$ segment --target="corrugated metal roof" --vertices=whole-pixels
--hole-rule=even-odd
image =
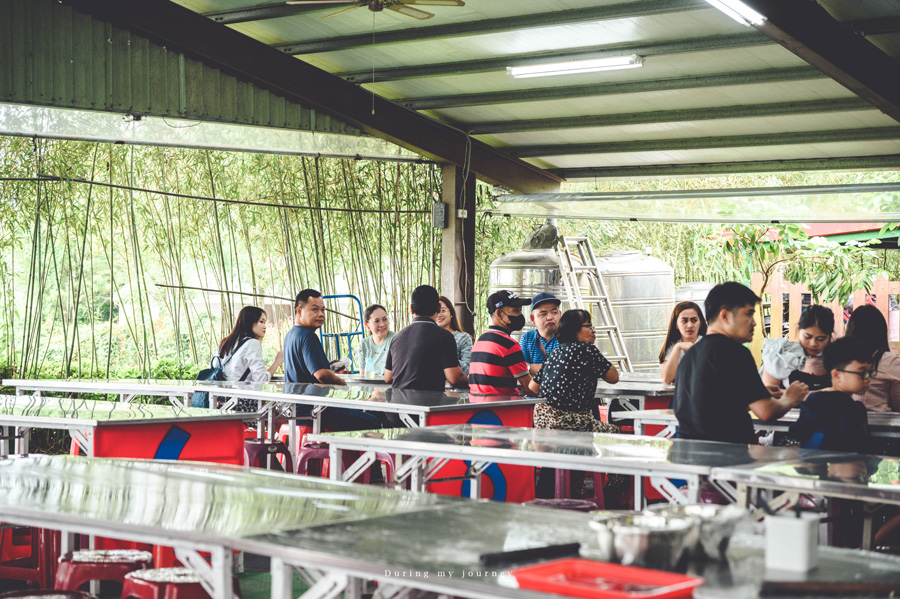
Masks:
[[[476,137],[547,169],[595,169],[594,175],[619,176],[628,172],[617,167],[641,167],[661,173],[687,164],[712,163],[710,173],[743,165],[747,171],[755,170],[754,162],[810,160],[806,167],[821,168],[828,160],[887,155],[900,166],[900,124],[762,33],[739,24],[704,2],[636,0],[547,0],[539,3],[514,0],[467,0],[465,7],[420,6],[435,16],[422,22],[390,11],[371,12],[362,7],[324,19],[334,8],[228,25],[245,34],[290,51],[344,42],[346,46],[297,55],[299,59],[336,74],[375,78],[362,87],[464,130],[474,129]],[[527,61],[547,52],[610,51],[634,47],[646,50],[642,69],[528,79],[514,79],[502,68],[503,60]],[[900,54],[900,1],[819,0],[832,17],[864,35],[873,45],[897,59]],[[180,0],[181,4],[200,13],[246,8],[260,3]],[[581,20],[569,17],[578,9],[602,10]],[[438,37],[404,40],[421,37],[423,31],[435,31]],[[522,21],[516,26],[505,26],[503,18]],[[397,68],[419,68],[412,75]],[[375,43],[366,44],[364,35],[374,36]],[[899,70],[889,75],[900,79]]]
[[[51,0],[1,0],[0,5],[0,102],[26,104],[195,119],[353,135],[361,135],[360,131],[327,114],[322,114],[208,66],[199,61],[118,27],[98,21]]]
[[[896,0],[745,0],[768,14],[770,23],[756,28],[743,27],[702,0],[466,0],[465,6],[417,6],[435,16],[423,21],[388,10],[373,12],[360,0],[356,9],[331,15],[345,4],[293,6],[269,0],[174,0],[179,5],[369,91],[455,128],[442,128],[441,150],[459,145],[457,130],[565,177],[603,177],[840,168],[900,168],[900,3]],[[173,61],[141,42],[127,54],[93,61],[91,77],[75,77],[73,91],[66,87],[70,78],[45,74],[66,72],[64,63],[51,59],[74,44],[76,54],[89,45],[96,54],[106,50],[104,32],[63,26],[56,37],[25,18],[26,28],[7,25],[0,52],[38,52],[28,68],[40,74],[30,84],[23,69],[7,75],[37,103],[66,104],[70,95],[97,108],[125,109],[102,98],[113,80],[118,104],[141,100],[168,109],[189,104],[201,118],[297,123],[274,95],[264,99],[197,62],[184,67],[193,86],[181,98],[172,87]],[[505,66],[616,54],[635,53],[644,57],[644,66],[638,69],[514,80]],[[367,122],[358,114],[348,120],[367,132],[378,127],[377,117]],[[130,76],[107,78],[103,69],[124,69]],[[356,98],[343,109],[345,118],[357,109]],[[387,138],[405,133],[395,122]],[[22,6],[26,0],[8,0],[3,6]],[[111,37],[126,44],[127,32]],[[40,50],[49,43],[53,54]]]

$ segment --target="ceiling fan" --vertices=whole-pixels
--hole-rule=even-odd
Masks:
[[[428,6],[465,6],[464,0],[289,0],[285,3],[292,5],[304,5],[327,4],[331,5],[344,4],[352,5],[321,18],[329,18],[360,7],[366,7],[373,12],[380,12],[386,9],[418,19],[423,20],[431,18],[435,14],[412,7],[411,5]]]

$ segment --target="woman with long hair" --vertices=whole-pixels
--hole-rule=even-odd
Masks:
[[[439,302],[439,311],[436,316],[435,321],[439,326],[451,332],[454,336],[457,346],[459,363],[463,372],[468,376],[473,343],[473,339],[465,330],[459,322],[454,308],[449,298],[440,295]]]
[[[371,304],[364,312],[364,327],[372,334],[362,341],[355,352],[355,363],[356,367],[366,379],[381,379],[384,374],[385,365],[391,340],[397,334],[390,330],[390,322],[388,314],[385,308],[378,304]]]
[[[863,305],[853,311],[848,322],[845,336],[855,338],[865,347],[867,354],[871,356],[874,373],[867,388],[861,393],[852,395],[854,399],[863,403],[869,411],[900,411],[900,356],[889,351],[888,328],[884,316],[875,306]]]
[[[685,301],[676,305],[671,316],[666,338],[659,355],[660,371],[664,383],[672,383],[675,379],[678,365],[683,354],[700,338],[706,334],[707,324],[700,308],[695,302]]]
[[[791,341],[783,337],[779,337],[765,340],[762,353],[763,366],[761,372],[763,382],[769,389],[787,387],[791,382],[798,380],[808,385],[811,391],[824,388],[830,385],[830,378],[823,374],[812,374],[806,362],[811,358],[820,356],[825,347],[830,343],[834,329],[834,314],[829,308],[819,305],[811,305],[802,312],[798,322],[798,341]]]
[[[618,371],[603,355],[595,345],[596,336],[589,312],[579,309],[567,310],[561,317],[555,335],[560,345],[551,352],[530,383],[531,390],[545,398],[546,402],[534,405],[533,428],[608,433],[620,432],[619,426],[600,422],[594,417],[595,395],[598,378],[610,383],[618,383]],[[542,467],[536,490],[537,497],[553,497],[555,473],[552,469]],[[583,480],[583,475],[572,473],[572,488],[577,489]],[[611,483],[621,484],[621,477],[610,478]]]
[[[283,362],[283,353],[280,348],[272,363],[267,367],[264,361],[261,340],[265,336],[267,328],[267,315],[263,309],[253,306],[245,306],[240,310],[232,332],[221,341],[214,355],[221,358],[223,365],[223,372],[226,381],[243,381],[261,383],[268,382]],[[253,400],[240,399],[236,408],[237,411],[254,412],[258,410],[258,402]]]

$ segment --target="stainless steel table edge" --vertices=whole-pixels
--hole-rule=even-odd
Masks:
[[[57,417],[25,416],[4,415],[0,413],[0,426],[7,426],[41,428],[50,428],[60,430],[75,430],[87,428],[98,428],[112,426],[119,426],[157,424],[173,424],[173,418],[168,418],[163,416],[130,420],[72,419]],[[188,419],[192,422],[214,422],[257,419],[261,416],[259,412],[234,412],[207,416],[183,416],[179,419]],[[174,417],[178,417],[177,413]]]
[[[233,599],[231,588],[231,551],[236,549],[236,538],[212,535],[200,535],[188,532],[167,530],[145,525],[119,523],[73,515],[66,517],[60,514],[43,511],[2,506],[0,510],[0,521],[26,526],[30,526],[61,531],[63,535],[76,532],[82,534],[161,545],[191,552],[205,551],[213,555],[212,564],[205,567],[206,572],[190,568],[203,578],[211,577],[218,582],[216,592],[212,593],[213,599]],[[70,545],[63,541],[63,550]],[[206,563],[202,558],[198,558],[201,562]]]
[[[311,550],[285,547],[280,545],[272,545],[262,540],[251,538],[239,539],[239,548],[252,553],[280,559],[286,566],[302,568],[309,567],[320,568],[343,573],[352,578],[363,580],[373,580],[384,583],[454,596],[461,596],[473,599],[545,599],[558,595],[478,582],[478,578],[442,577],[432,572],[427,577],[417,577],[411,572],[406,576],[397,577],[384,574],[386,569],[394,571],[399,569],[383,565],[375,565],[361,560],[353,560]],[[499,578],[499,574],[504,571],[491,568],[478,568],[477,572],[488,574],[493,578]],[[273,584],[271,599],[294,599],[290,594],[278,593]],[[273,572],[273,578],[277,575]]]
[[[711,469],[710,478],[717,481],[724,481],[737,485],[743,485],[753,488],[762,488],[783,491],[793,491],[830,497],[874,503],[900,505],[900,487],[887,487],[883,489],[867,487],[865,494],[854,493],[850,490],[846,490],[847,484],[812,479],[796,478],[791,478],[789,483],[782,483],[770,477],[781,477],[777,474],[769,475],[751,471],[743,471],[738,468],[725,468],[720,467]],[[773,466],[785,462],[772,462]],[[787,463],[793,462],[788,459]]]
[[[370,440],[353,437],[343,437],[326,433],[309,433],[306,438],[311,442],[327,443],[343,450],[376,450],[400,454],[443,458],[480,460],[515,465],[536,466],[593,471],[646,476],[665,474],[707,476],[712,467],[675,464],[657,464],[636,458],[634,462],[621,459],[596,456],[580,456],[568,453],[565,459],[560,458],[549,452],[525,452],[521,450],[498,448],[485,448],[466,446],[436,444],[424,442],[390,441],[372,444]]]
[[[68,380],[60,379],[3,379],[0,384],[20,390],[29,390],[108,394],[117,394],[130,393],[161,396],[166,395],[183,395],[192,393],[195,389],[195,385],[193,381],[182,384],[155,383],[151,385],[147,383],[135,382],[123,383],[96,381],[88,381],[81,379],[72,379]],[[98,386],[104,384],[108,387]]]

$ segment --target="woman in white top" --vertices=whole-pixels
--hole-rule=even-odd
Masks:
[[[383,379],[384,370],[391,339],[397,334],[389,329],[389,317],[384,306],[374,304],[365,309],[363,318],[364,326],[372,334],[361,342],[355,353],[355,365],[365,379]]]
[[[439,326],[453,333],[457,346],[460,367],[465,374],[468,375],[470,366],[473,341],[472,337],[467,333],[459,322],[454,308],[449,298],[440,295],[439,302],[439,309],[435,321]]]
[[[283,352],[279,350],[270,366],[266,366],[264,359],[260,340],[265,336],[267,327],[267,316],[263,309],[253,306],[245,306],[239,313],[234,327],[231,333],[223,339],[214,355],[220,357],[223,363],[223,371],[226,381],[243,381],[261,383],[268,382],[283,362]],[[253,412],[257,411],[257,401],[240,399],[236,409],[240,411]]]
[[[669,384],[675,380],[678,365],[683,354],[687,350],[701,337],[706,333],[707,325],[699,306],[695,302],[685,301],[676,305],[671,317],[665,342],[659,356],[661,375],[664,383]]]

